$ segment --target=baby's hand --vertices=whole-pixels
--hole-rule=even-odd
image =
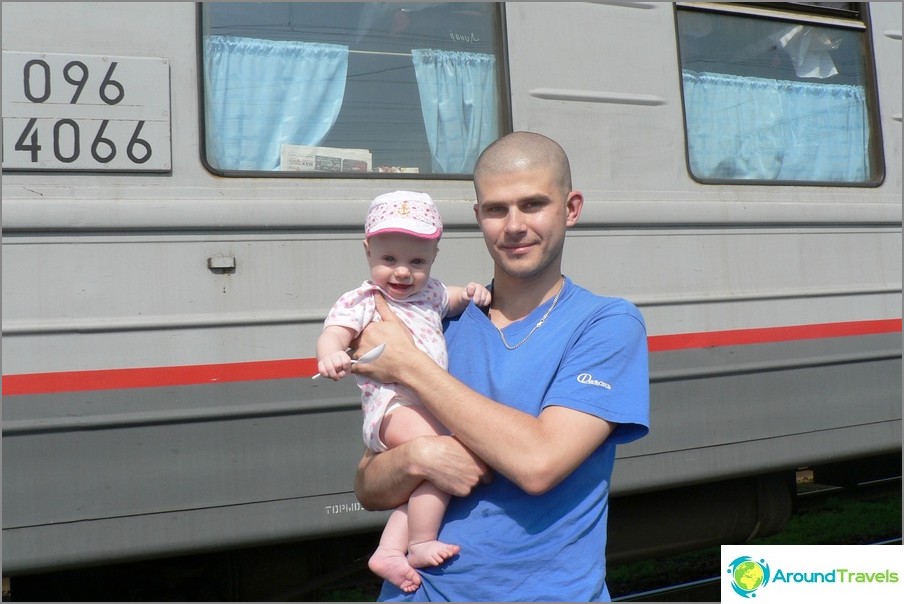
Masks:
[[[318,368],[320,375],[334,380],[338,380],[350,373],[351,362],[351,358],[346,351],[338,351],[326,356],[318,361]]]
[[[491,303],[492,296],[489,290],[482,285],[475,282],[470,282],[463,290],[463,295],[465,298],[473,301],[476,306],[487,306]]]

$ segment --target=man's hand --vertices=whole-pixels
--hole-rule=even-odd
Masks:
[[[414,439],[413,443],[415,459],[419,459],[426,479],[442,491],[461,497],[468,495],[479,484],[492,482],[492,473],[489,467],[468,449],[452,436],[438,436]]]
[[[389,383],[400,381],[398,369],[418,355],[431,358],[416,347],[410,332],[407,327],[392,310],[380,292],[375,292],[374,297],[377,313],[381,316],[381,321],[373,321],[367,325],[357,340],[357,351],[363,354],[381,344],[385,344],[384,352],[372,362],[364,364],[357,364],[352,367],[352,373],[360,373],[380,382]]]

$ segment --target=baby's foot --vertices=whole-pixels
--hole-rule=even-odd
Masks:
[[[461,546],[447,544],[437,540],[434,540],[410,545],[407,559],[410,566],[414,568],[420,568],[438,565],[459,553]]]
[[[393,584],[404,592],[413,592],[421,585],[421,577],[408,561],[404,552],[385,548],[378,548],[369,560],[368,566],[372,572]]]

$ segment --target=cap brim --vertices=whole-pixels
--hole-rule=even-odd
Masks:
[[[407,219],[390,218],[371,227],[366,233],[366,237],[370,237],[378,234],[391,233],[401,233],[424,239],[435,239],[440,237],[442,233],[442,229],[431,225],[420,223]]]

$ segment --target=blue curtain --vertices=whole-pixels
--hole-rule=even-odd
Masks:
[[[345,46],[212,35],[204,38],[206,137],[208,161],[215,167],[227,170],[273,170],[278,167],[281,143],[319,146],[336,121],[344,98],[349,50]]]
[[[699,178],[751,179],[801,181],[865,182],[870,176],[868,149],[869,137],[865,91],[862,86],[777,80],[684,70],[683,77],[690,165],[693,173]]]
[[[437,173],[471,173],[478,156],[487,145],[498,137],[498,115],[496,87],[495,59],[494,55],[427,49],[414,49],[412,55],[428,142],[432,156],[433,171]]]

